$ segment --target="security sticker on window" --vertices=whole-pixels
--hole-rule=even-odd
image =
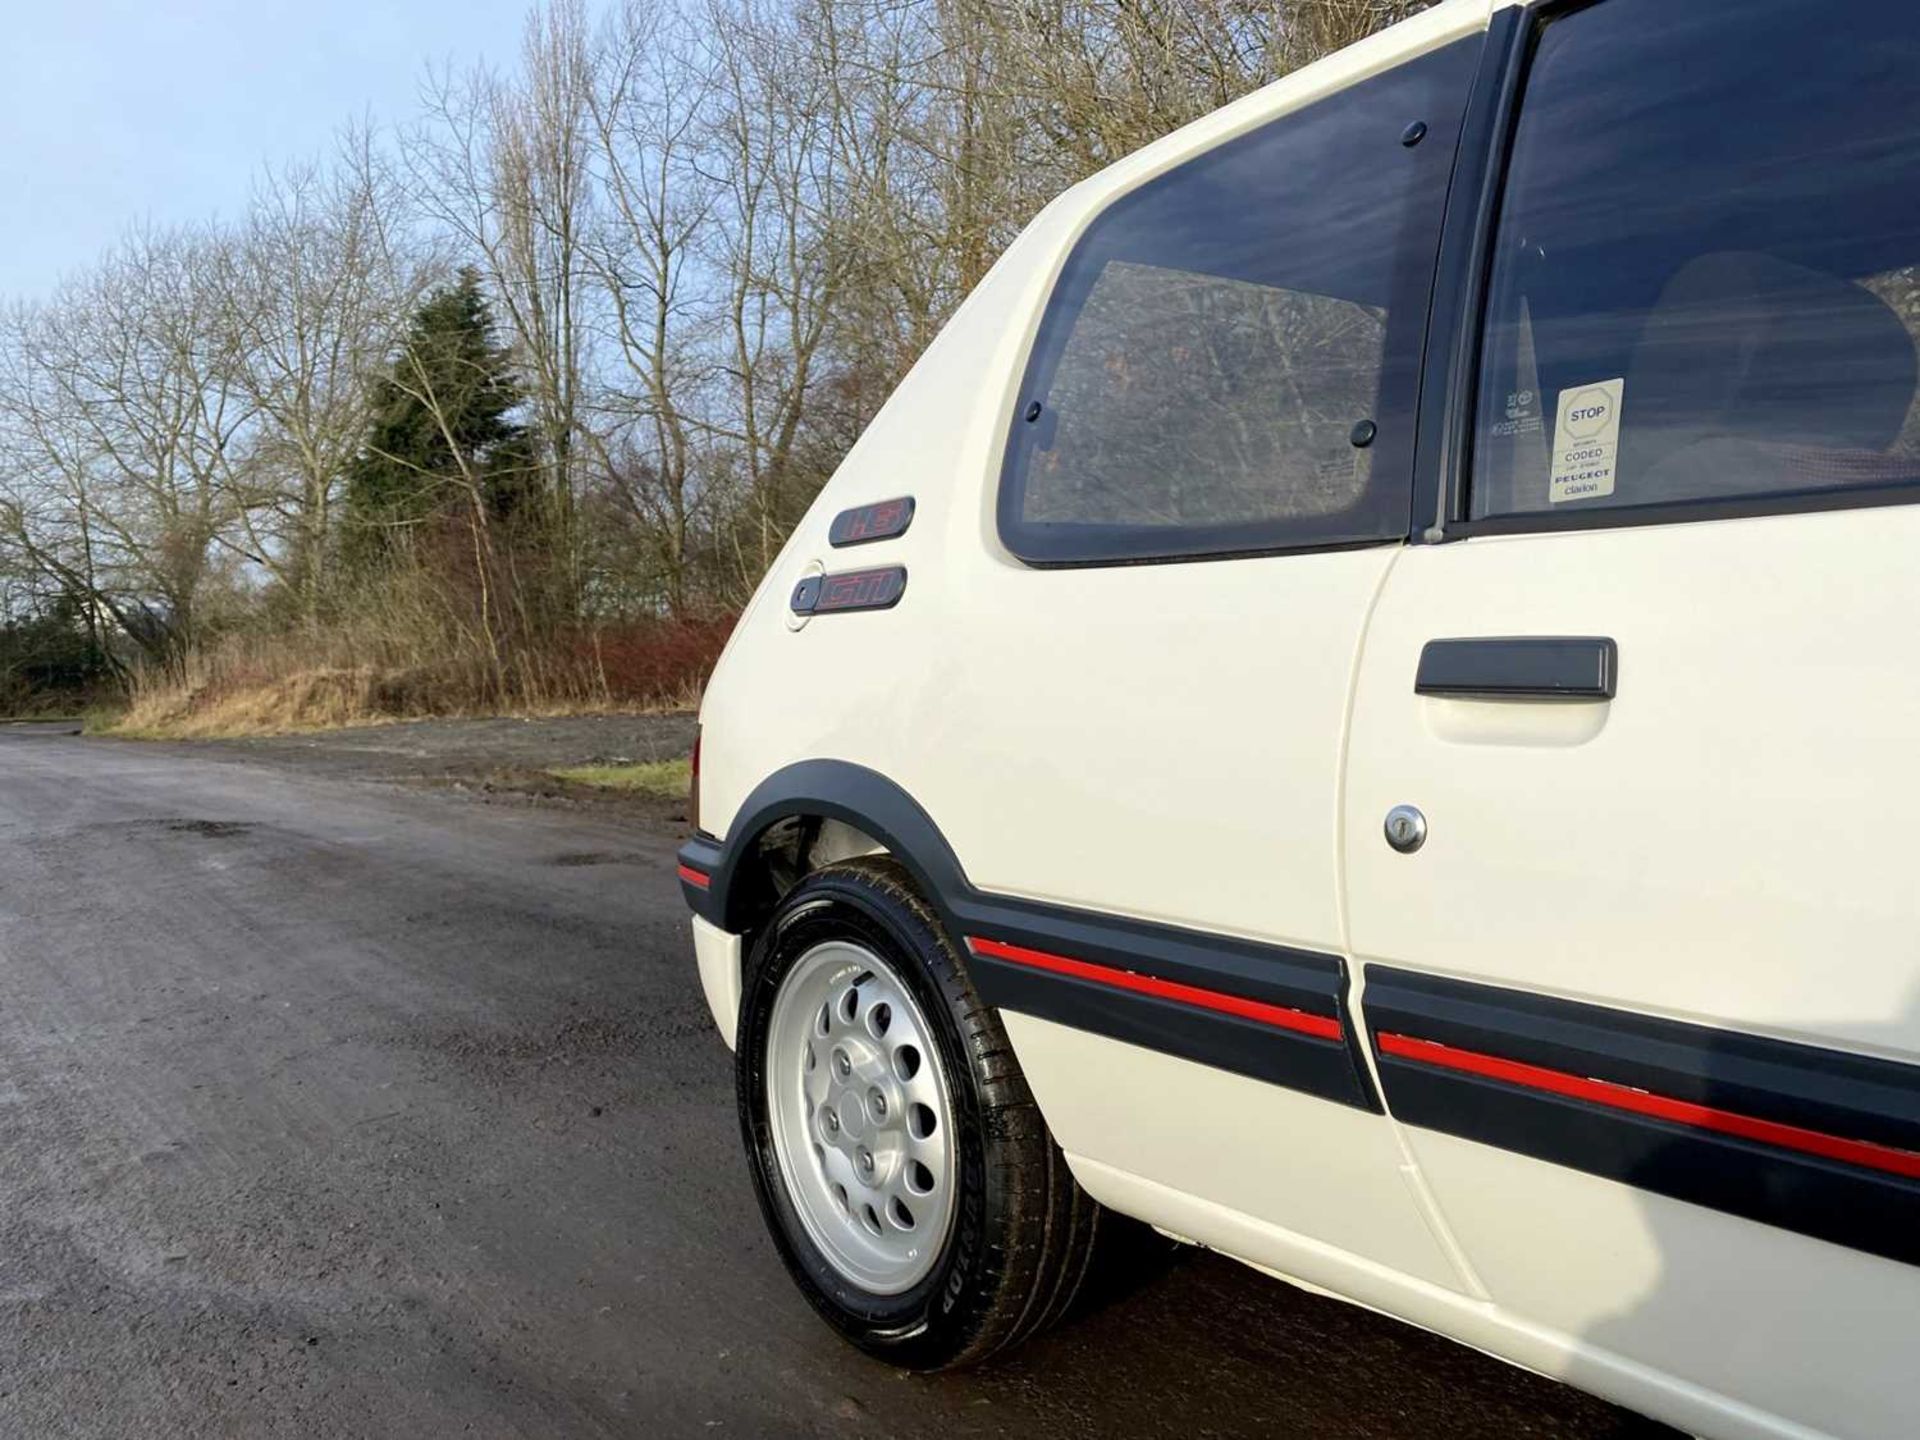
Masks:
[[[1553,504],[1607,497],[1614,492],[1623,378],[1616,378],[1563,389],[1559,392],[1548,501]]]

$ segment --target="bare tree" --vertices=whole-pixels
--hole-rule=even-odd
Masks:
[[[700,240],[716,223],[717,185],[701,164],[702,126],[717,87],[685,17],[643,0],[628,0],[608,21],[598,49],[591,110],[594,164],[606,211],[588,256],[605,299],[604,321],[620,365],[605,377],[601,403],[610,439],[602,449],[608,496],[649,535],[663,602],[673,614],[685,613],[690,599],[693,527],[703,498],[696,482],[696,457],[702,425],[702,404],[715,370],[702,351],[712,328],[711,313],[696,288]]]
[[[750,0],[709,0],[718,95],[709,138],[718,184],[710,247],[715,267],[725,278],[727,402],[716,425],[718,439],[738,451],[758,543],[739,579],[747,590],[764,572],[825,474],[803,472],[796,463],[825,342],[842,282],[843,250],[827,243],[844,210],[843,174],[832,142],[831,83],[794,12]]]
[[[1016,234],[1055,193],[1168,131],[1417,9],[1425,0],[598,0],[537,0],[509,67],[429,73],[414,123],[395,133],[350,127],[333,156],[266,171],[238,224],[141,231],[41,302],[0,312],[0,609],[68,596],[101,650],[136,648],[167,668],[224,627],[287,634],[318,651],[345,623],[416,627],[415,654],[468,654],[498,700],[588,627],[632,617],[723,614],[745,598],[874,411]],[[424,528],[461,554],[456,577],[399,564],[375,575],[340,566],[349,478],[370,451],[381,384],[409,392],[455,453],[453,408],[429,372],[408,372],[406,333],[426,291],[472,265],[512,345],[515,496],[539,521],[504,520],[497,469],[454,463],[427,479],[444,504],[391,523]]]
[[[427,213],[477,259],[513,334],[532,405],[557,549],[576,588],[572,523],[586,415],[584,392],[589,337],[586,250],[594,196],[588,166],[593,80],[589,29],[580,0],[554,0],[528,17],[517,78],[481,69],[460,78],[444,73],[431,78],[426,95],[427,119],[403,148],[410,187]]]
[[[403,236],[408,203],[379,163],[372,134],[362,128],[345,130],[334,163],[292,165],[263,175],[244,223],[225,251],[218,277],[225,317],[236,339],[237,382],[254,409],[256,422],[245,462],[230,467],[233,508],[249,557],[283,586],[303,621],[316,620],[327,597],[340,481],[368,431],[369,377],[395,348],[399,332],[427,284],[444,273],[431,252],[423,253]]]
[[[193,642],[200,620],[203,587],[216,571],[215,550],[236,544],[228,529],[233,513],[229,480],[237,453],[246,446],[254,411],[238,381],[238,345],[212,278],[221,241],[209,231],[134,231],[100,268],[62,288],[43,308],[16,312],[10,337],[14,378],[6,402],[16,447],[31,463],[12,511],[17,532],[58,497],[73,511],[65,527],[79,536],[94,598],[111,599],[118,619],[156,660],[171,661]],[[51,564],[59,546],[36,547]]]

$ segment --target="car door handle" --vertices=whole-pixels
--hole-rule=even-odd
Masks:
[[[1451,638],[1430,640],[1422,649],[1415,681],[1415,692],[1424,696],[1467,699],[1509,699],[1594,702],[1612,700],[1616,691],[1619,655],[1614,640],[1607,637],[1521,637]]]

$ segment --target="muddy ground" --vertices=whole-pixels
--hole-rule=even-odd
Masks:
[[[527,797],[585,803],[673,820],[678,807],[632,795],[607,796],[551,779],[550,770],[587,765],[619,764],[685,758],[691,751],[696,725],[691,713],[417,721],[275,737],[191,743],[191,751],[215,757],[263,763],[316,775],[439,786],[502,798]]]

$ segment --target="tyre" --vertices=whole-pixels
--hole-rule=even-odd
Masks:
[[[1033,1101],[996,1014],[983,1004],[934,914],[894,862],[869,858],[827,867],[791,890],[754,945],[745,974],[735,1066],[739,1113],[759,1203],[784,1264],[815,1309],[848,1340],[879,1359],[916,1371],[975,1364],[1030,1337],[1068,1311],[1087,1276],[1101,1211],[1073,1180]]]

